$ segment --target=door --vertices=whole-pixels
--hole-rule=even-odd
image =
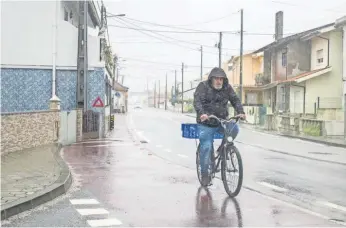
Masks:
[[[304,88],[302,87],[292,86],[291,89],[291,97],[290,108],[292,113],[303,113],[304,99]]]
[[[77,132],[76,128],[77,122],[77,114],[75,110],[73,111],[64,111],[60,112],[60,125],[61,123],[60,132],[60,136],[59,140],[62,145],[68,145],[76,142],[76,136]]]

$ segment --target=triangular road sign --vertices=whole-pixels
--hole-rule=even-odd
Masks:
[[[95,107],[104,107],[104,105],[100,97],[97,97],[92,106]]]

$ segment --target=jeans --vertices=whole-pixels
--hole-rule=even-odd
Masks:
[[[213,151],[214,134],[217,132],[222,132],[222,127],[213,127],[215,128],[210,127],[200,124],[198,124],[198,128],[200,145],[200,150],[199,148],[200,155],[200,159],[201,171],[202,175],[204,174],[208,174],[208,167],[211,163],[210,162],[210,157]],[[228,123],[227,127],[228,131],[232,129],[231,134],[232,138],[235,139],[239,133],[239,129],[238,125],[233,122],[229,123]]]

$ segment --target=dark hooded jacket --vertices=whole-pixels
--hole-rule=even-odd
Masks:
[[[220,118],[226,119],[229,115],[228,110],[228,100],[230,102],[238,114],[244,114],[243,108],[239,98],[238,97],[232,87],[229,83],[226,75],[223,69],[217,67],[213,68],[208,77],[208,80],[199,83],[194,94],[194,107],[196,111],[197,115],[197,122],[211,127],[215,127],[219,126],[218,122],[214,119],[207,120],[201,123],[200,116],[204,114],[210,115],[214,115]],[[211,77],[224,77],[224,82],[223,87],[219,90],[215,89],[212,85]]]

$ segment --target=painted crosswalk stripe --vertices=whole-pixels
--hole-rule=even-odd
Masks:
[[[105,219],[91,220],[87,220],[87,222],[91,227],[95,227],[108,226],[120,225],[123,223],[117,219],[113,218],[114,219]]]
[[[187,158],[188,156],[180,154],[176,154],[179,156],[183,158]]]
[[[163,146],[161,145],[156,145],[157,148],[161,148]]]
[[[271,183],[263,182],[259,182],[259,184],[260,184],[267,187],[272,188],[274,190],[280,191],[282,192],[286,192],[287,190],[287,189],[279,187],[275,185],[269,184]]]
[[[170,153],[172,151],[169,149],[165,149],[166,152]]]
[[[110,213],[106,210],[102,208],[96,208],[94,209],[76,209],[80,214],[84,216],[87,215],[95,215],[104,214],[108,214]]]
[[[99,202],[97,200],[93,199],[72,199],[70,200],[71,204],[76,205],[88,205],[93,204],[91,205],[99,204]]]

